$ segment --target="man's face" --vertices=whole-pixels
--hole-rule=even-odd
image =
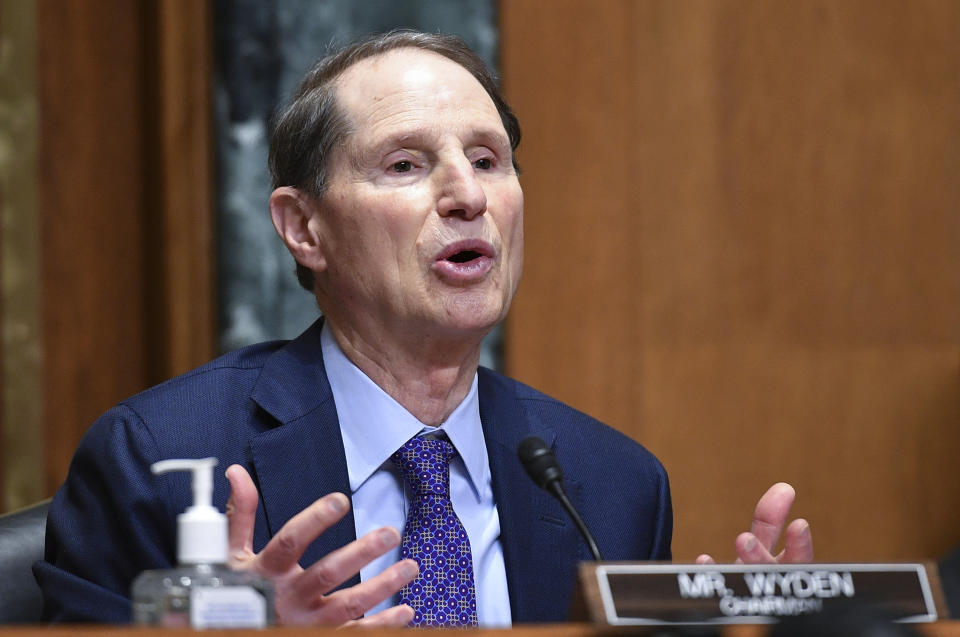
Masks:
[[[505,316],[522,272],[523,231],[522,226],[523,195],[512,163],[511,146],[494,103],[472,75],[453,61],[431,52],[404,48],[361,61],[346,71],[337,82],[337,100],[351,127],[345,144],[331,159],[329,186],[314,218],[326,267],[318,274],[321,302],[329,315],[388,332],[401,330],[413,337],[462,337],[482,335]]]

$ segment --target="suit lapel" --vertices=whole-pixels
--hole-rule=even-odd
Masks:
[[[256,436],[250,440],[250,455],[262,501],[268,536],[272,537],[287,521],[322,496],[337,491],[350,495],[345,455],[336,409],[323,363],[320,345],[321,319],[297,339],[292,341],[268,359],[252,393],[253,400],[281,424]],[[301,565],[308,566],[328,553],[355,540],[355,526],[352,511],[313,542],[300,560]],[[344,585],[359,583],[358,576]]]
[[[513,622],[518,623],[541,621],[556,621],[565,614],[570,600],[565,598],[576,575],[576,563],[584,557],[576,529],[559,503],[530,479],[516,456],[519,444],[526,436],[537,435],[552,447],[555,433],[526,412],[514,394],[513,387],[481,368],[479,389],[480,395],[480,413],[486,441],[492,477],[492,485],[500,521],[500,539],[504,554]],[[577,505],[579,489],[567,481],[568,493]]]
[[[557,501],[530,480],[515,453],[523,438],[536,434],[552,447],[555,433],[524,408],[514,393],[514,385],[481,367],[479,379],[480,413],[492,475],[492,487],[499,516],[513,622],[555,621],[566,614],[569,594],[576,574],[576,563],[586,557],[578,533]],[[336,409],[322,359],[320,344],[321,320],[268,359],[250,397],[280,424],[252,438],[249,446],[253,477],[261,494],[266,537],[255,538],[257,550],[290,519],[323,495],[336,491],[350,494],[345,454]],[[304,567],[356,539],[353,511],[312,543],[300,561]],[[579,506],[579,485],[567,479],[566,486],[572,501]],[[342,586],[359,584],[358,575]]]

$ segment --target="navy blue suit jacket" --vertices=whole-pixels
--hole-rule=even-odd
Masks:
[[[33,569],[45,596],[45,617],[60,621],[129,622],[132,578],[145,569],[169,568],[175,561],[176,516],[192,502],[188,475],[152,476],[149,465],[161,459],[216,456],[221,462],[215,478],[214,502],[223,507],[230,490],[222,471],[233,462],[245,466],[262,494],[255,525],[254,550],[259,551],[283,524],[318,498],[333,491],[350,494],[344,451],[336,410],[320,352],[320,320],[295,340],[246,347],[126,400],[99,418],[83,439],[72,462],[68,478],[55,497],[49,513],[45,559]],[[511,379],[483,368],[479,369],[479,405],[501,525],[501,538],[514,623],[566,621],[575,584],[577,562],[589,559],[589,551],[559,504],[527,477],[517,458],[517,446],[527,435],[538,435],[552,446],[565,473],[565,488],[595,536],[605,560],[669,560],[673,516],[666,473],[655,457],[637,443],[592,418]],[[305,566],[356,538],[352,513],[310,545],[301,562]]]

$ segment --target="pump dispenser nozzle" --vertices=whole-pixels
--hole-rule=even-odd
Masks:
[[[228,555],[228,537],[227,518],[212,503],[213,481],[213,469],[219,461],[213,457],[200,459],[174,459],[159,461],[152,465],[151,469],[154,474],[161,474],[173,471],[191,471],[192,477],[193,505],[178,516],[178,561],[182,564],[193,564],[206,563],[219,564],[226,563]]]

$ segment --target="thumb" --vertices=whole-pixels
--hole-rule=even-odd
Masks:
[[[233,464],[225,472],[230,485],[231,491],[226,507],[229,527],[229,558],[231,566],[238,566],[253,555],[253,540],[254,524],[259,497],[256,487],[246,470],[238,464]]]

